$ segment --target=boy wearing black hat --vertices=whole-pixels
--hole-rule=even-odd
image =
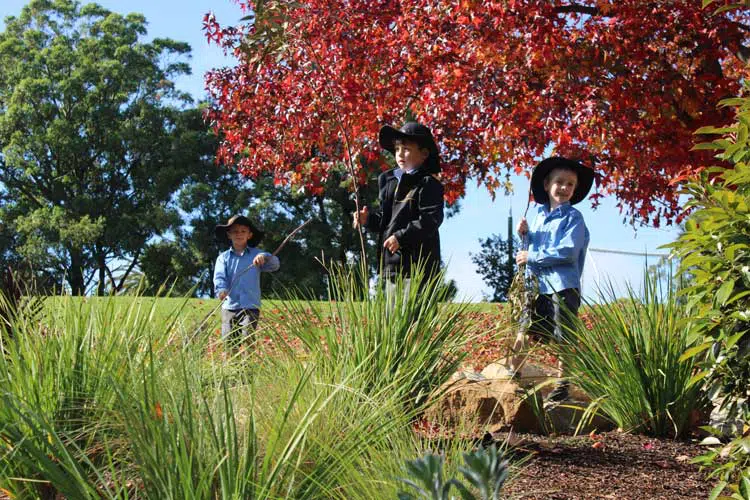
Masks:
[[[528,332],[547,340],[562,340],[580,306],[581,277],[590,236],[581,213],[572,206],[585,198],[593,183],[593,171],[578,162],[560,157],[551,157],[540,162],[533,170],[531,180],[531,189],[538,206],[538,212],[531,225],[523,218],[516,229],[520,235],[528,237],[528,250],[517,252],[516,261],[518,265],[527,264],[527,273],[538,280],[539,292],[525,325]],[[561,379],[546,399],[550,402],[558,402],[568,398],[568,382]],[[516,355],[525,345],[526,335],[521,331],[514,347]],[[516,356],[511,362],[511,370],[518,372],[522,361]],[[563,367],[560,361],[559,368],[562,377]]]
[[[214,285],[218,298],[223,301],[222,308],[222,339],[226,341],[239,336],[241,340],[247,339],[256,328],[259,319],[261,302],[260,285],[260,272],[276,272],[280,266],[278,257],[255,248],[265,234],[246,217],[235,214],[226,224],[216,225],[216,234],[218,241],[231,240],[231,247],[218,255],[214,270]]]
[[[382,127],[379,134],[379,142],[382,148],[394,154],[398,166],[381,174],[378,179],[380,205],[377,210],[371,212],[366,206],[354,215],[354,228],[362,226],[379,235],[379,260],[387,288],[398,274],[405,280],[407,291],[410,277],[418,261],[423,268],[427,280],[440,270],[440,241],[438,229],[444,218],[443,186],[436,176],[440,171],[438,148],[430,130],[426,126],[413,122],[408,122],[400,130],[390,126]]]

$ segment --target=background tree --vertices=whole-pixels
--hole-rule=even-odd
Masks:
[[[206,36],[239,57],[239,65],[210,73],[207,82],[214,104],[209,115],[213,126],[224,133],[219,156],[225,164],[237,163],[244,174],[272,173],[279,182],[302,185],[313,192],[321,188],[337,161],[348,159],[358,149],[366,159],[364,172],[356,175],[359,182],[381,167],[376,139],[378,128],[385,122],[400,124],[409,109],[436,132],[445,162],[443,175],[449,202],[463,195],[465,180],[473,177],[494,193],[508,169],[526,173],[551,146],[557,153],[579,157],[599,173],[599,189],[592,200],[611,192],[632,218],[658,225],[679,215],[677,186],[700,171],[707,158],[699,151],[691,151],[694,130],[703,125],[727,122],[732,116],[716,105],[721,98],[736,94],[745,71],[744,60],[748,52],[747,8],[718,13],[701,9],[701,1],[585,0],[533,0],[489,1],[406,0],[398,2],[308,0],[239,2],[253,14],[237,27],[221,27],[210,14],[205,19]]]
[[[17,17],[6,17],[6,30],[0,34],[0,184],[7,200],[1,208],[3,222],[17,235],[16,248],[21,256],[38,265],[50,276],[64,276],[73,294],[83,294],[93,281],[101,294],[108,282],[116,290],[136,265],[149,240],[180,221],[167,204],[199,156],[181,147],[185,124],[181,107],[189,98],[176,90],[171,79],[190,70],[179,58],[189,53],[189,45],[166,39],[154,39],[150,44],[139,41],[146,33],[146,20],[139,14],[121,16],[93,4],[82,6],[71,0],[31,0]],[[125,260],[131,263],[116,283],[111,264]]]
[[[44,272],[48,257],[47,255],[41,255],[39,259],[32,261],[23,257],[19,252],[19,247],[22,243],[18,233],[14,230],[8,222],[13,220],[24,212],[15,201],[9,198],[0,185],[0,270],[11,270],[25,292],[46,293],[62,288],[63,278],[61,274],[53,275]]]
[[[517,269],[514,259],[509,259],[509,254],[512,254],[512,248],[509,250],[509,241],[498,234],[494,234],[485,239],[480,239],[481,251],[476,254],[471,254],[472,262],[477,265],[477,271],[482,277],[484,281],[492,290],[491,302],[503,302],[507,301],[509,290]],[[520,242],[514,237],[513,248],[519,248]]]

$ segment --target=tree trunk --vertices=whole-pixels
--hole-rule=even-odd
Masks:
[[[72,295],[77,296],[85,295],[85,288],[83,271],[83,252],[80,250],[69,249],[70,261],[70,267],[68,273],[67,279],[70,286]]]
[[[132,258],[131,262],[123,275],[121,276],[119,284],[115,285],[114,280],[112,280],[115,293],[121,292],[126,281],[129,275],[133,270],[137,264],[141,253],[143,249],[142,245],[134,254]]]
[[[213,280],[214,268],[214,264],[212,263],[216,261],[215,257],[210,265],[209,263],[209,295],[211,299],[216,298],[215,292],[215,288]]]
[[[324,204],[324,197],[322,196],[317,196],[316,198],[316,202],[318,206],[319,216],[321,222],[327,226],[329,224],[328,221],[327,215]]]
[[[97,244],[96,248],[97,256],[96,254],[98,272],[99,276],[99,281],[97,287],[97,296],[105,296],[106,276],[106,262],[104,253]]]

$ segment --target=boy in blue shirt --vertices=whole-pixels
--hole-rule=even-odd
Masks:
[[[247,340],[257,327],[260,314],[261,299],[260,286],[260,272],[276,272],[280,266],[278,257],[255,248],[265,234],[245,216],[235,215],[225,224],[216,225],[216,237],[221,241],[227,238],[231,241],[231,247],[218,255],[214,270],[214,285],[218,298],[223,301],[221,312],[222,316],[222,339],[226,341],[230,340]]]
[[[531,180],[531,189],[539,210],[530,227],[524,217],[516,229],[521,236],[528,235],[528,250],[517,252],[516,261],[518,265],[527,264],[527,274],[538,278],[539,292],[513,348],[516,355],[510,363],[513,374],[519,371],[521,363],[518,354],[525,346],[527,332],[536,335],[545,340],[561,340],[572,325],[572,320],[580,306],[581,277],[590,236],[581,213],[572,206],[585,198],[593,184],[594,174],[592,170],[575,161],[560,157],[551,157],[540,162],[533,170]],[[569,384],[564,379],[559,381],[547,398],[548,402],[557,402],[567,399]],[[562,378],[564,368],[561,360],[558,367]]]

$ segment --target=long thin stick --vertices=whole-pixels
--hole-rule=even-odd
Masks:
[[[272,254],[272,255],[276,256],[291,239],[293,236],[307,225],[314,219],[310,218],[293,230],[282,242],[276,249]]]
[[[328,96],[329,101],[333,106],[336,123],[342,136],[347,153],[345,163],[352,181],[356,216],[358,218],[361,205],[360,201],[358,180],[348,133],[344,125],[344,118],[341,114],[340,109],[330,87],[333,78],[326,78],[324,89]],[[358,223],[357,232],[359,237],[362,255],[362,261],[363,269],[367,270],[367,255],[364,237],[364,233],[362,225]],[[322,72],[326,74],[326,66],[323,64],[311,43],[306,38],[301,41],[306,44],[309,51]]]
[[[520,324],[522,321],[522,316],[531,308],[531,302],[529,299],[528,288],[529,284],[526,275],[526,264],[519,264],[515,275],[512,280],[508,294],[508,301],[511,311],[511,319],[513,323]],[[522,359],[517,366],[515,362],[520,352],[526,345],[526,328],[523,324],[521,327],[517,332],[516,338],[512,345],[509,345],[506,354],[506,362],[513,371],[512,375],[515,376],[520,370],[526,359]],[[529,243],[528,231],[522,235],[521,246],[521,251],[527,251]],[[522,218],[525,220],[530,206],[532,190],[529,184],[526,207]]]
[[[291,239],[293,236],[301,230],[314,219],[310,218],[293,230],[274,251],[271,255],[276,256]],[[212,309],[196,329],[185,342],[186,344],[192,340],[208,321],[222,305],[224,299],[222,299],[214,309]],[[237,282],[239,277],[255,266],[251,264],[234,276],[227,292],[227,298]]]

